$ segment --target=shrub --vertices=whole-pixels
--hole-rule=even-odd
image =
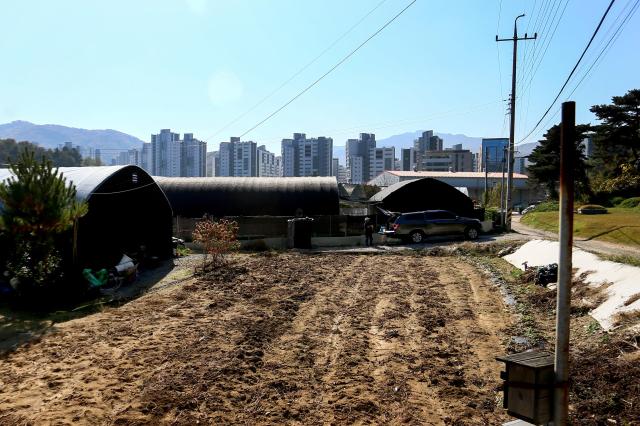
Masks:
[[[612,197],[609,201],[612,206],[619,206],[625,199],[624,197],[618,196],[614,196],[616,197]]]
[[[549,202],[544,202],[537,205],[537,207],[533,210],[536,212],[546,212],[559,211],[559,203],[556,201],[547,201]]]
[[[11,163],[10,168],[13,176],[0,184],[0,202],[4,205],[0,219],[0,230],[3,235],[3,245],[9,248],[5,266],[11,278],[12,285],[21,294],[41,294],[43,290],[51,290],[64,281],[63,257],[59,247],[61,238],[87,210],[86,204],[76,201],[76,189],[72,184],[68,185],[65,178],[52,166],[52,162],[43,157],[41,161],[36,161],[34,151],[25,150],[20,154],[16,163]]]
[[[224,219],[217,220],[207,219],[203,219],[196,224],[193,234],[193,241],[201,244],[203,248],[203,255],[202,272],[204,272],[209,268],[215,268],[225,263],[227,255],[232,251],[236,250],[241,246],[237,239],[238,227],[237,222]]]
[[[500,214],[500,213],[498,209],[499,208],[489,207],[485,209],[484,216],[484,220],[486,221],[490,221],[494,222],[498,220],[499,220]]]
[[[618,207],[625,208],[634,208],[640,206],[640,197],[631,197],[633,198],[628,198],[624,200],[618,204]]]

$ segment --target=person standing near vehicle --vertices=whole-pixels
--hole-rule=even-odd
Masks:
[[[369,217],[366,217],[364,221],[364,225],[365,241],[366,246],[372,246],[373,244],[373,237],[374,227]]]

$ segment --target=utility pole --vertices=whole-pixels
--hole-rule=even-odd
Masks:
[[[518,41],[533,40],[537,38],[537,33],[532,37],[528,37],[526,33],[524,37],[518,38],[517,27],[517,20],[526,14],[521,14],[514,20],[514,33],[513,38],[499,39],[496,34],[496,42],[507,41],[513,41],[512,77],[511,99],[510,110],[510,134],[508,158],[507,168],[508,172],[506,202],[507,216],[505,225],[507,230],[511,231],[512,200],[514,157],[515,139],[516,87],[516,75],[517,53],[517,45]]]
[[[506,146],[503,150],[503,154],[501,167],[502,175],[501,180],[500,199],[501,225],[504,230],[505,225],[505,212],[506,208],[505,207],[506,203],[504,199],[504,194],[505,190],[504,186],[505,180],[505,168],[507,149]]]
[[[488,149],[485,149],[485,159],[484,163],[485,175],[483,203],[483,206],[486,211],[488,199],[488,164],[489,154]]]
[[[568,416],[568,387],[569,367],[568,363],[570,323],[570,310],[572,275],[573,212],[574,204],[575,120],[575,102],[570,101],[562,104],[561,138],[560,145],[560,206],[559,229],[559,256],[557,294],[556,323],[555,368],[554,417],[554,425],[566,425]]]

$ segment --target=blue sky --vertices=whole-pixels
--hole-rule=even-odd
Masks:
[[[147,140],[162,127],[190,133],[209,142],[209,150],[216,148],[218,142],[243,133],[316,79],[411,1],[407,0],[304,0],[231,0],[43,1],[23,0],[3,3],[0,7],[4,30],[0,42],[3,61],[0,82],[0,122],[25,119],[39,124],[52,123],[92,129],[113,128]],[[496,29],[502,37],[511,37],[515,15],[527,13],[519,22],[519,31],[543,27],[543,17],[549,15],[547,30],[538,41],[519,44],[523,76],[530,72],[534,50],[541,58],[545,39],[552,31],[550,12],[556,4],[559,17],[566,0],[494,0],[438,1],[420,0],[340,67],[295,102],[244,138],[266,144],[278,153],[280,140],[294,132],[332,136],[337,146],[360,132],[374,131],[379,139],[394,134],[426,128],[442,132],[491,137],[508,135],[505,114],[511,71],[511,43],[495,44]],[[527,133],[551,102],[579,55],[608,4],[609,0],[570,0],[532,83],[523,82],[517,112],[517,140]],[[632,17],[614,45],[570,98],[577,102],[578,122],[594,122],[588,107],[640,86],[640,12]],[[377,9],[343,39],[267,101],[222,132],[217,131],[257,103],[336,40],[378,4]],[[585,61],[585,71],[606,40],[605,36],[620,14],[631,8],[635,0],[617,0]]]

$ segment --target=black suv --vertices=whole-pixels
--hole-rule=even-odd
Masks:
[[[481,224],[479,220],[471,218],[457,216],[456,214],[445,210],[429,210],[427,211],[404,213],[397,217],[395,221],[388,230],[380,233],[389,237],[402,239],[408,242],[417,243],[423,242],[427,236],[463,233],[466,238],[472,240],[478,238],[481,228]]]

